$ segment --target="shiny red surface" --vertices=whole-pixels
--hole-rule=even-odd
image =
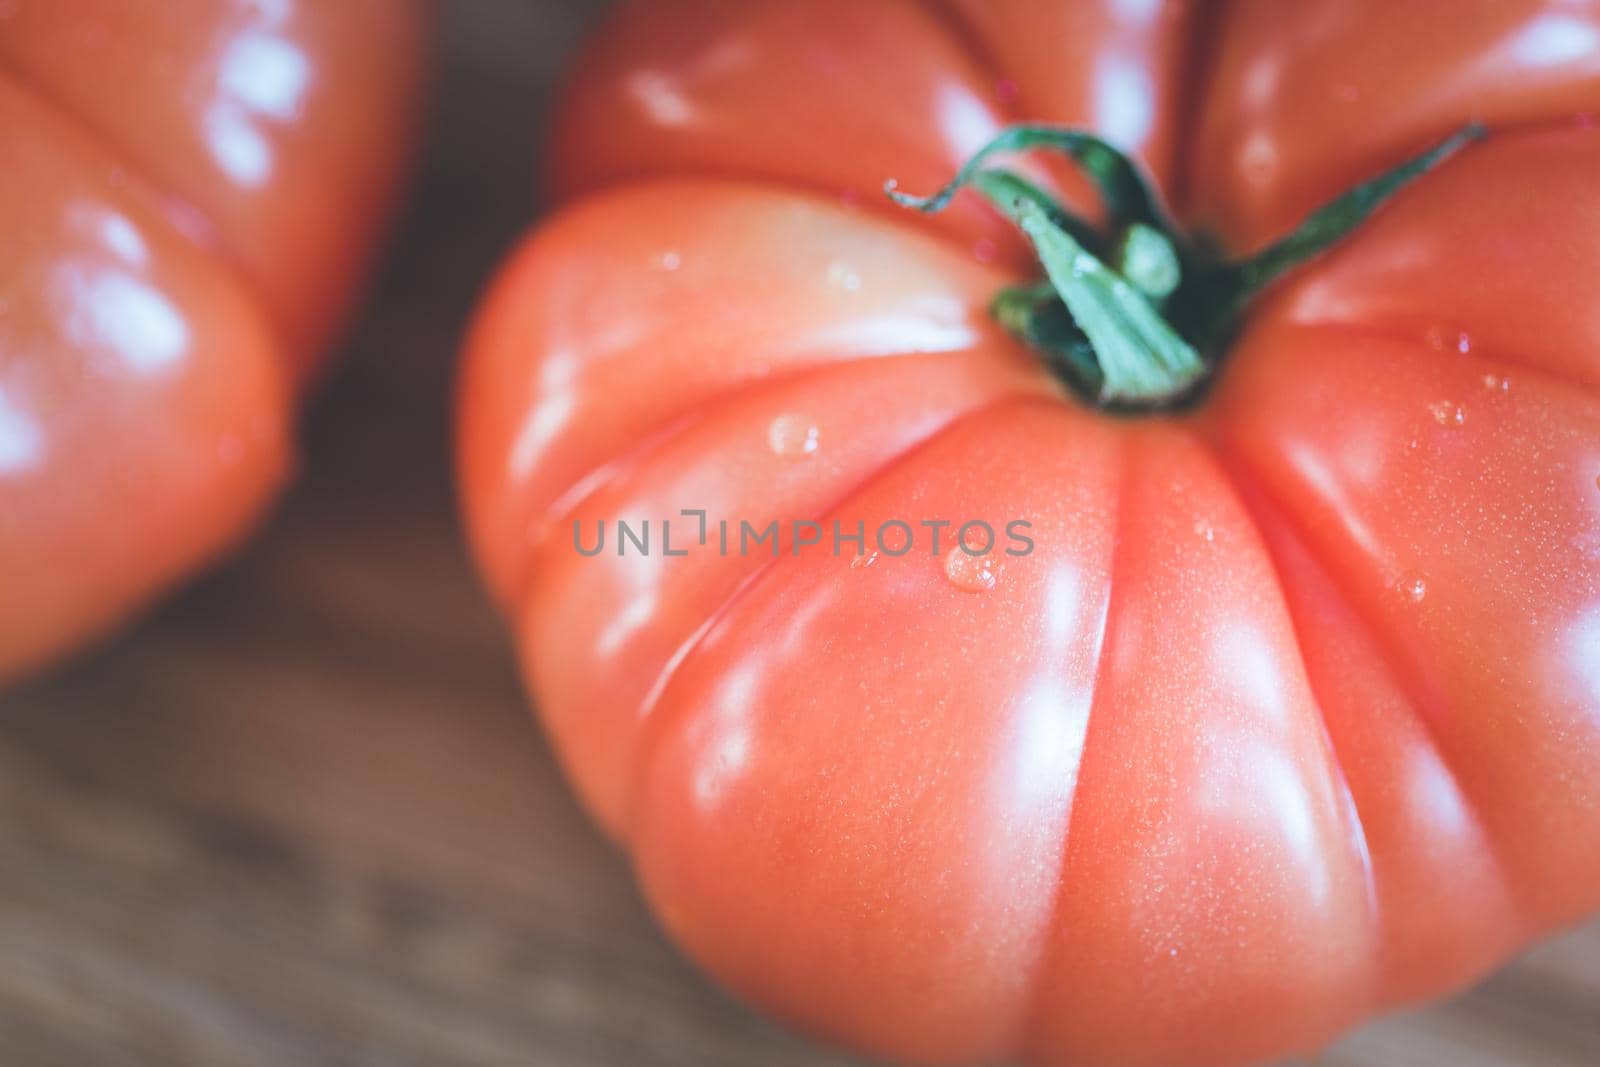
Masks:
[[[788,1021],[879,1055],[925,1062],[1231,1065],[1314,1049],[1368,1014],[1459,988],[1529,940],[1600,905],[1600,129],[1600,6],[1577,3],[1235,2],[1207,12],[1149,2],[971,4],[697,1],[623,6],[576,67],[550,165],[568,203],[515,253],[485,302],[470,340],[460,406],[464,504],[481,566],[515,628],[531,691],[578,790],[634,857],[647,893],[671,934],[725,983]],[[1182,416],[1116,420],[1086,410],[987,318],[988,299],[1026,267],[975,203],[944,221],[898,213],[877,193],[886,178],[929,192],[999,125],[1021,117],[1095,126],[1150,160],[1185,216],[1241,249],[1280,233],[1310,207],[1477,116],[1494,130],[1256,308],[1202,406]],[[724,555],[691,545],[687,558],[577,554],[572,522],[674,516],[681,507],[747,520],[1030,519],[1038,550],[981,574],[955,556]]]
[[[155,4],[110,0],[12,0],[0,6],[0,419],[0,677],[37,665],[112,624],[243,535],[291,467],[294,395],[317,364],[350,298],[394,189],[410,136],[422,43],[420,6],[410,0],[353,0],[336,4],[176,0]]]

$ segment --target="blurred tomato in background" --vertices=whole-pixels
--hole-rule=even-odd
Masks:
[[[0,436],[0,679],[46,662],[127,617],[176,580],[236,542],[249,530],[293,466],[295,409],[347,312],[403,181],[417,125],[427,28],[425,0],[361,0],[317,4],[188,0],[146,4],[114,0],[11,0],[0,8]]]

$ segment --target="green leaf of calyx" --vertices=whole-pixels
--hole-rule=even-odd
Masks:
[[[1032,199],[1012,195],[1012,186],[1005,172],[981,172],[971,180],[998,208],[1010,215],[1033,244],[1052,287],[1091,346],[1102,379],[1097,400],[1103,404],[1135,403],[1147,406],[1180,397],[1204,375],[1206,365],[1197,352],[1172,329],[1138,289],[1099,260],[1063,228],[1054,223],[1045,209]]]
[[[1469,144],[1486,136],[1485,127],[1472,123],[1422,154],[1393,169],[1349,190],[1312,213],[1291,233],[1250,258],[1227,266],[1236,273],[1239,287],[1238,298],[1247,299],[1288,271],[1321,253],[1348,235],[1406,185],[1439,165]]]
[[[995,155],[1042,148],[1058,150],[1077,161],[1096,185],[1115,231],[1136,223],[1146,225],[1171,238],[1178,234],[1165,215],[1153,186],[1130,158],[1101,138],[1087,131],[1032,124],[1019,124],[1005,128],[973,156],[942,189],[927,197],[918,197],[899,192],[894,181],[886,182],[885,191],[899,205],[928,213],[941,212],[958,191],[976,179]]]

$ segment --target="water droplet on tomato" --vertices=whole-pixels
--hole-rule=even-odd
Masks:
[[[542,512],[528,522],[524,528],[524,536],[529,546],[539,546],[544,544],[556,530],[558,524]]]
[[[1482,379],[1482,383],[1485,389],[1491,392],[1509,392],[1511,385],[1509,377],[1492,374],[1485,374]]]
[[[1419,604],[1425,599],[1428,590],[1425,577],[1419,574],[1410,574],[1403,577],[1396,584],[1395,589],[1405,599],[1414,604]]]
[[[856,555],[852,560],[851,565],[851,569],[866,569],[871,567],[878,561],[879,553],[875,550]]]
[[[828,286],[847,292],[854,292],[859,290],[861,286],[861,278],[852,266],[841,261],[835,261],[828,266],[826,278]]]
[[[1450,401],[1437,401],[1429,404],[1429,411],[1433,418],[1439,425],[1449,428],[1458,428],[1464,425],[1466,418],[1465,410],[1459,405]]]
[[[944,569],[946,577],[953,586],[965,592],[986,592],[994,589],[998,582],[998,564],[991,555],[973,556],[962,550],[958,549],[945,556]]]
[[[1465,355],[1471,352],[1473,345],[1470,335],[1464,331],[1435,326],[1427,331],[1427,343],[1437,351],[1451,351]]]
[[[1194,525],[1194,532],[1206,542],[1213,542],[1215,539],[1215,530],[1213,526],[1210,522],[1203,520],[1197,520]]]
[[[1265,135],[1258,134],[1251,137],[1243,147],[1240,158],[1241,168],[1245,177],[1253,183],[1260,184],[1270,179],[1279,166],[1279,158],[1277,150]]]
[[[781,456],[802,457],[815,453],[819,445],[820,432],[818,427],[803,416],[791,412],[777,416],[769,425],[767,437],[769,446],[774,453]]]
[[[663,271],[672,272],[677,270],[681,267],[682,261],[681,253],[676,250],[669,250],[662,253],[657,257],[656,264]]]

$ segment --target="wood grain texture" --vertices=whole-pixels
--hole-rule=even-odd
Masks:
[[[413,210],[343,365],[308,418],[303,480],[248,550],[114,642],[0,698],[0,1063],[9,1067],[356,1065],[633,1067],[851,1064],[762,1022],[709,986],[661,939],[638,901],[625,866],[577,810],[524,707],[505,640],[470,572],[454,522],[447,439],[451,365],[460,329],[486,273],[536,211],[535,146],[555,70],[597,4],[540,0],[447,1],[438,111]],[[1600,1063],[1600,925],[1542,946],[1482,988],[1454,1002],[1370,1026],[1324,1054],[1323,1067],[1590,1067]]]

